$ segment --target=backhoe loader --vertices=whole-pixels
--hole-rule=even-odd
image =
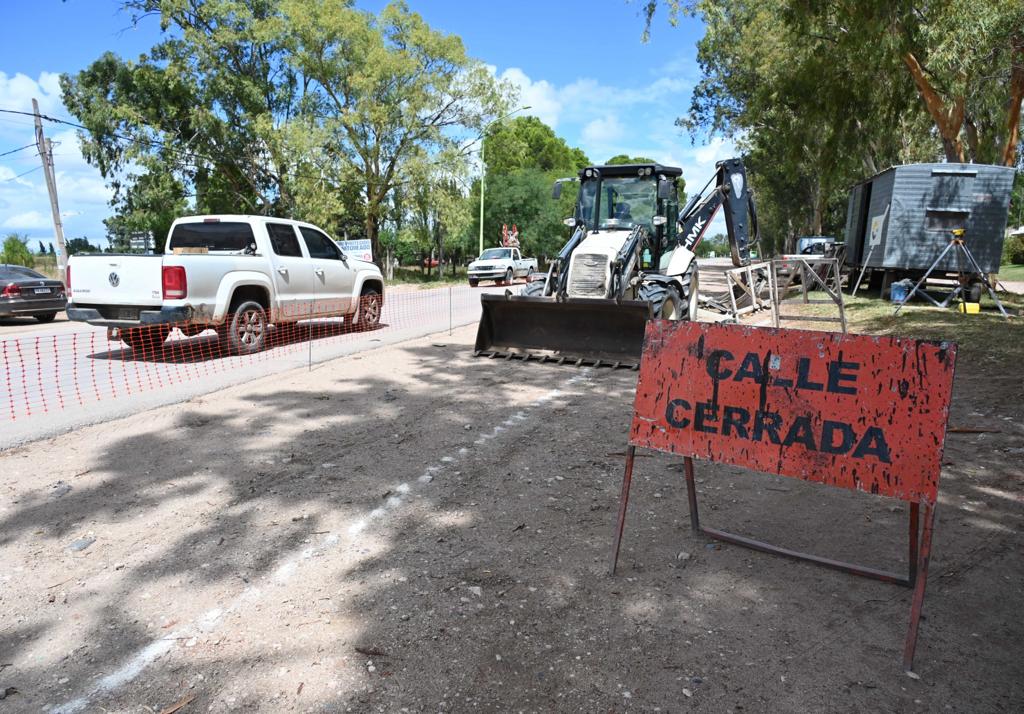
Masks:
[[[578,177],[556,180],[552,197],[559,198],[563,182],[578,181],[580,185],[573,216],[564,222],[573,232],[542,280],[535,280],[524,287],[520,295],[482,295],[482,313],[475,346],[476,356],[549,360],[616,367],[637,367],[640,358],[647,319],[696,320],[699,298],[696,250],[719,208],[723,207],[733,264],[739,268],[750,264],[750,245],[757,240],[756,212],[741,160],[731,159],[716,163],[716,175],[679,211],[677,184],[682,169],[655,164],[591,166],[580,171]]]

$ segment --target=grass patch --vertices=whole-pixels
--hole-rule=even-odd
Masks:
[[[1018,282],[1024,282],[1024,264],[1020,265],[1012,265],[1008,264],[1000,267],[999,269],[998,276],[1000,280]]]
[[[917,300],[903,307],[898,314],[894,314],[895,304],[875,297],[851,296],[843,294],[849,332],[863,334],[905,336],[921,339],[954,341],[958,344],[962,359],[973,361],[997,362],[1006,368],[1018,370],[1024,359],[1024,295],[999,292],[999,298],[1004,308],[1012,317],[1008,320],[1000,314],[989,297],[983,297],[981,314],[961,314],[955,307],[940,309]],[[838,309],[831,305],[803,305],[798,296],[785,301],[784,313],[829,316],[838,315]],[[813,292],[814,299],[824,297],[821,292]]]

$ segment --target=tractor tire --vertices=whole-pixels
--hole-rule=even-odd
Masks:
[[[527,297],[542,297],[545,285],[545,281],[541,280],[537,280],[528,283],[521,288],[519,295]]]
[[[641,283],[636,299],[651,303],[653,319],[679,320],[686,319],[684,311],[684,303],[675,284],[666,284],[658,282]]]
[[[699,287],[696,261],[693,261],[685,273],[678,277],[681,285],[652,282],[641,284],[636,299],[652,303],[652,311],[655,319],[680,320],[696,321],[697,317]]]

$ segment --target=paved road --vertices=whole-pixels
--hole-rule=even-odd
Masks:
[[[296,330],[274,331],[273,347],[249,358],[225,355],[211,331],[189,339],[176,333],[154,354],[139,355],[118,342],[107,342],[104,330],[63,319],[44,325],[27,319],[0,321],[0,449],[83,425],[132,414],[157,406],[182,401],[260,376],[322,362],[385,344],[395,343],[478,321],[480,312],[479,294],[504,292],[505,287],[401,289],[388,292],[380,328],[370,332],[349,332],[342,320],[319,320],[301,323]]]

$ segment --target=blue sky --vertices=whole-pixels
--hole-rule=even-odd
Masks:
[[[618,0],[521,0],[515,3],[468,3],[463,0],[408,1],[434,29],[461,36],[469,54],[493,67],[495,74],[519,86],[522,104],[573,145],[583,148],[592,160],[599,163],[616,154],[646,155],[667,164],[681,166],[690,188],[700,187],[710,176],[716,160],[728,157],[732,145],[720,140],[694,145],[672,123],[686,109],[699,74],[695,46],[702,34],[700,22],[684,17],[676,28],[669,26],[663,11],[656,18],[650,43],[641,44],[643,2]],[[39,98],[42,113],[73,120],[60,102],[58,75],[77,72],[108,50],[132,60],[159,41],[159,25],[153,17],[133,29],[118,0],[5,0],[0,28],[0,109],[31,111],[31,97]],[[110,193],[98,172],[82,160],[73,129],[49,124],[44,130],[59,145],[55,150],[58,189],[66,236],[102,240]],[[53,230],[45,184],[34,149],[0,157],[0,236],[12,232],[29,235],[33,247],[52,238]],[[0,154],[33,142],[32,118],[0,114]],[[356,0],[359,7],[378,12],[386,3],[380,0]]]

